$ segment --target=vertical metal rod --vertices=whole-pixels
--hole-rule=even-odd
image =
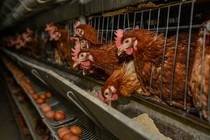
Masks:
[[[153,72],[153,67],[151,63],[151,66],[150,77],[150,81],[149,92],[150,96],[151,94],[151,90],[152,84]]]
[[[96,17],[94,17],[94,27],[96,30]]]
[[[140,29],[144,28],[143,27],[143,10],[141,13],[141,18]]]
[[[208,85],[208,105],[207,103],[208,109],[207,108],[208,113],[208,120],[210,123],[210,76],[209,76]],[[209,75],[210,75],[210,68],[209,70]],[[209,57],[206,59],[210,59]],[[210,65],[209,63],[208,65]]]
[[[162,100],[163,88],[163,80],[164,66],[165,57],[166,47],[167,40],[168,34],[168,27],[169,23],[170,11],[170,4],[168,7],[167,18],[167,22],[165,34],[164,46],[162,60],[161,75],[160,90],[160,100]],[[159,26],[158,28],[159,24],[159,17],[158,15],[157,32],[155,33],[158,33],[158,30]],[[160,9],[159,7],[158,13],[160,13]]]
[[[118,15],[117,28],[118,29],[119,29],[120,17],[120,15]]]
[[[124,19],[123,24],[123,29],[125,29],[126,16],[126,13],[124,13],[124,17],[123,21]]]
[[[153,65],[151,65],[151,72],[150,72],[150,86],[149,86],[149,92],[151,95],[152,79],[153,79]],[[141,16],[141,23],[142,23],[142,16],[143,16],[143,12],[142,12],[142,16]],[[149,17],[149,21],[150,21],[150,17]],[[150,10],[151,13],[151,10]],[[149,27],[149,26],[148,26]],[[149,28],[148,28],[149,29]]]
[[[134,14],[133,27],[134,29],[136,25],[136,11]]]
[[[92,18],[89,22],[89,25],[92,26]]]
[[[148,31],[150,28],[151,16],[151,8],[149,11],[149,15],[148,26]]]
[[[72,34],[72,32],[71,23],[68,24],[69,34],[69,38]]]
[[[67,43],[68,42],[69,42],[70,33],[69,24],[66,24],[65,27],[68,31]]]
[[[72,22],[70,26],[71,26],[71,35],[73,35],[74,28],[74,24]]]
[[[202,56],[201,71],[201,76],[200,91],[200,104],[199,109],[200,107],[200,113],[199,111],[200,115],[200,118],[202,118],[202,98],[203,92],[202,94],[203,90],[203,84],[204,70],[204,62],[205,52],[205,48],[206,34],[206,29],[205,27],[203,33],[203,37],[202,52]]]
[[[107,20],[106,33],[106,39],[105,43],[107,43],[108,39],[109,27],[109,17],[108,15]]]
[[[156,34],[158,34],[159,31],[159,20],[160,20],[160,8],[158,8],[158,20],[157,20],[157,30],[156,30]],[[169,22],[167,21],[167,30],[168,30],[168,24]],[[169,18],[169,11],[168,11],[168,14],[167,14],[168,18],[167,19]],[[170,7],[168,7],[169,9],[168,10],[170,10]],[[166,36],[166,37],[168,37]],[[170,5],[169,5],[170,6]],[[168,31],[167,31],[168,32]]]
[[[102,27],[101,34],[102,32],[101,37],[101,42],[103,42],[103,38],[104,32],[103,34],[104,30],[104,17],[103,15],[102,22]]]
[[[99,42],[100,29],[100,16],[98,16],[98,23],[97,36],[97,42]],[[102,43],[102,42],[101,41],[101,43]]]
[[[185,85],[184,100],[184,110],[188,109],[187,108],[187,93],[188,87],[187,89],[188,84],[187,80],[188,82],[188,71],[189,63],[190,53],[191,39],[192,25],[193,18],[194,6],[194,0],[192,3],[191,9],[191,13],[190,17],[191,15],[190,19],[189,32],[188,43],[187,56],[186,71]]]
[[[128,28],[130,28],[129,17],[129,13],[127,13],[127,18]]]
[[[172,105],[173,92],[174,86],[174,75],[175,71],[176,59],[178,47],[178,43],[179,31],[180,22],[181,10],[182,4],[181,1],[179,6],[178,21],[177,25],[176,38],[175,49],[173,61],[172,72],[171,81],[170,96],[170,105]]]
[[[113,38],[114,28],[114,16],[112,16],[112,20],[111,23],[112,23],[111,36],[110,40],[114,39]]]

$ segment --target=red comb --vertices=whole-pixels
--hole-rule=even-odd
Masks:
[[[74,49],[72,48],[73,53],[71,54],[73,55],[72,60],[76,61],[78,58],[78,54],[80,51],[80,45],[79,38],[72,38],[76,40],[75,42],[75,46]]]
[[[116,34],[115,41],[117,47],[118,49],[121,45],[121,40],[123,36],[124,31],[121,29],[119,29],[115,31],[115,36]]]

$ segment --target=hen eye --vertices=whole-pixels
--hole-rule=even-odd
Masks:
[[[109,92],[104,92],[104,96],[105,98],[109,98],[110,96]]]
[[[125,40],[125,43],[129,43],[129,40]]]

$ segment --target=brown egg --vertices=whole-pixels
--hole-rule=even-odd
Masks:
[[[39,99],[38,98],[38,95],[36,94],[32,94],[32,98],[35,100]]]
[[[42,94],[38,96],[42,99],[45,100],[46,98],[45,94]]]
[[[73,125],[75,126],[72,126],[69,128],[70,130],[73,134],[78,136],[79,135],[82,133],[82,129],[80,127]]]
[[[74,135],[70,132],[67,133],[61,137],[61,140],[68,140]]]
[[[54,113],[55,115],[54,111],[51,110],[45,113],[45,117],[48,119],[54,119]]]
[[[44,103],[45,100],[44,100],[40,98],[39,98],[36,100],[37,104],[41,104],[40,105]]]
[[[60,110],[55,111],[58,112],[65,114],[64,113],[64,111]]]
[[[49,111],[53,109],[48,105],[43,106],[41,109],[43,113],[44,111],[44,113]]]
[[[31,88],[26,89],[28,90],[29,94],[33,94],[31,95],[35,94],[35,91]]]
[[[52,97],[52,93],[51,92],[47,92],[46,95],[47,98],[51,98]]]
[[[31,82],[28,78],[27,80],[25,80],[29,85]]]
[[[79,137],[74,135],[71,137],[69,137],[71,138],[67,140],[79,140]]]
[[[55,116],[55,120],[60,121],[60,120],[64,120],[65,119],[65,115],[63,111],[62,112],[60,111],[56,111],[55,114],[54,118]]]
[[[67,127],[62,127],[57,130],[57,134],[58,134],[63,131],[65,130],[69,130],[68,129]]]
[[[61,131],[58,133],[58,137],[61,138],[62,138],[65,134],[70,132],[69,129]]]
[[[40,105],[40,108],[44,108],[42,107],[49,105],[46,103],[44,103]]]

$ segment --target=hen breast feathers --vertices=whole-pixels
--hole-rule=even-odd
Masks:
[[[140,82],[145,90],[149,91],[150,79],[150,74],[152,70],[152,83],[151,90],[152,94],[159,96],[161,91],[160,89],[161,81],[162,58],[163,54],[164,42],[164,36],[162,35],[156,36],[156,34],[152,32],[145,30],[136,30],[138,29],[130,31],[125,34],[123,38],[127,38],[134,37],[137,41],[136,50],[134,50],[134,61],[136,70]],[[187,42],[186,44],[188,38],[184,37],[183,39],[179,38],[180,40],[178,44],[174,75],[174,85],[173,92],[172,103],[180,107],[183,107],[184,97],[184,89],[186,72],[186,68],[187,56],[186,58],[187,50]],[[175,36],[171,36],[173,37],[168,38],[166,44],[166,50],[164,64],[163,80],[162,85],[162,96],[164,101],[169,101],[170,97],[170,93],[172,78],[171,79],[172,74],[172,70],[175,48]],[[191,47],[190,51],[191,49],[189,64],[189,72],[191,71],[192,63],[194,56],[195,47]],[[191,106],[191,98],[187,95],[187,100],[188,106]]]

